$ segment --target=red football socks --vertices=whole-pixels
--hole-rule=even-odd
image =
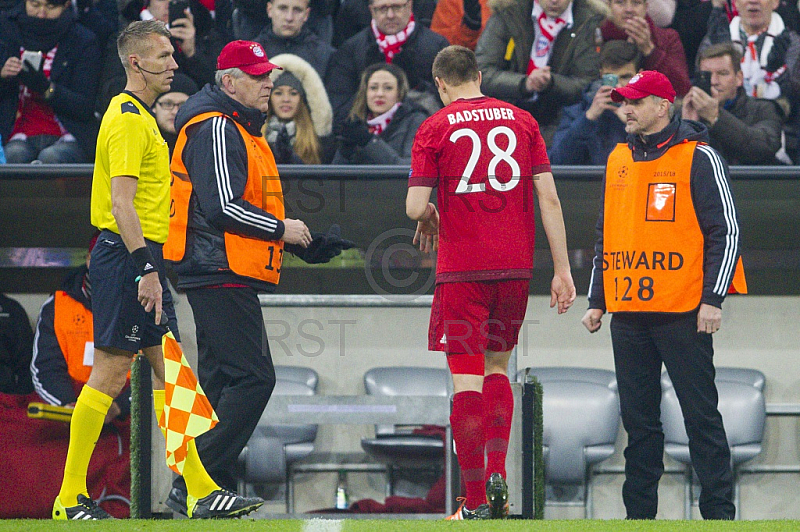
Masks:
[[[487,456],[487,463],[485,473],[485,481],[493,473],[499,473],[506,479],[506,472],[505,465],[511,426],[514,405],[512,392],[508,377],[502,374],[491,374],[485,377],[483,386],[484,426],[486,441],[485,447]]]
[[[485,436],[484,431],[484,401],[481,393],[474,391],[463,391],[455,394],[453,400],[453,410],[450,418],[462,479],[466,486],[466,508],[473,510],[482,504],[486,504],[485,484],[484,449]]]

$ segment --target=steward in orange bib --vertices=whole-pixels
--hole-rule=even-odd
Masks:
[[[93,340],[93,318],[91,308],[91,286],[87,264],[76,269],[65,278],[60,289],[47,299],[42,306],[36,325],[31,366],[32,379],[36,392],[47,403],[60,406],[74,404],[83,385],[87,382],[93,366],[94,345]],[[106,418],[106,423],[116,418],[123,419],[130,414],[130,388],[127,384],[114,400]],[[93,238],[89,252],[95,243]]]
[[[726,164],[708,144],[708,130],[701,123],[671,118],[675,92],[665,75],[654,71],[644,71],[634,76],[626,87],[612,90],[612,100],[622,103],[629,143],[618,145],[608,158],[589,296],[589,308],[582,321],[591,333],[599,329],[604,312],[614,312],[610,325],[623,424],[628,434],[623,498],[629,519],[654,519],[657,512],[657,486],[663,471],[664,437],[660,422],[661,370],[663,362],[675,387],[686,423],[691,459],[701,484],[700,511],[705,519],[733,519],[735,514],[730,453],[717,403],[712,336],[721,326],[721,304],[730,289],[746,294],[746,286],[741,265],[739,227]]]
[[[272,85],[269,72],[278,67],[270,62],[260,44],[246,41],[235,41],[225,46],[217,60],[216,85],[208,85],[188,99],[174,121],[179,132],[171,164],[171,195],[169,235],[164,248],[164,258],[174,263],[179,288],[184,288],[193,311],[197,335],[199,380],[220,420],[218,426],[196,439],[199,454],[214,482],[233,492],[238,486],[234,474],[238,457],[254,430],[275,386],[275,375],[257,293],[273,291],[279,282],[283,252],[290,251],[308,262],[326,262],[353,243],[336,238],[338,227],[327,235],[311,234],[303,221],[285,218],[282,189],[273,155],[262,133]],[[186,512],[186,488],[182,477],[178,477],[166,503],[177,511]]]

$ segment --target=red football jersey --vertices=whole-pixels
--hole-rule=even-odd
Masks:
[[[526,279],[532,276],[535,225],[534,214],[533,175],[551,171],[545,145],[537,123],[529,113],[505,102],[493,98],[482,97],[471,99],[459,99],[428,118],[419,129],[414,140],[409,186],[438,187],[437,202],[441,218],[436,283],[448,282],[515,279]]]

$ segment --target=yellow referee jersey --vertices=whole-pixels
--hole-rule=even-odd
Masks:
[[[158,243],[164,243],[168,236],[170,189],[169,148],[159,131],[154,115],[149,108],[140,100],[129,92],[123,92],[112,99],[102,121],[98,137],[91,196],[91,224],[100,229],[107,229],[119,234],[119,230],[112,213],[111,190],[111,178],[118,176],[133,176],[139,179],[134,200],[134,206],[140,221],[144,237]]]

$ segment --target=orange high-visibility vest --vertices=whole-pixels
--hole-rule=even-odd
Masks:
[[[603,273],[605,299],[607,311],[675,312],[687,312],[698,308],[702,296],[704,275],[704,239],[692,201],[690,184],[692,160],[697,142],[683,142],[672,147],[657,160],[635,162],[627,144],[619,144],[610,154],[607,166],[604,204]],[[740,257],[732,284],[739,293],[747,291]]]
[[[92,365],[84,365],[84,356],[87,343],[93,342],[93,321],[92,312],[82,304],[71,297],[65,291],[56,291],[54,303],[54,327],[56,338],[67,363],[68,372],[72,379],[83,384],[87,382],[92,370]]]
[[[274,158],[265,138],[252,136],[238,123],[231,119],[238,129],[246,145],[248,161],[248,177],[243,197],[245,201],[283,220],[285,215],[281,184]],[[212,118],[225,115],[217,112],[201,113],[192,118],[179,133],[171,163],[171,194],[169,235],[163,249],[164,259],[179,262],[184,258],[189,214],[189,202],[192,192],[192,184],[182,157],[187,139],[185,132],[190,125]],[[227,259],[231,270],[239,275],[275,284],[279,283],[284,241],[267,241],[226,232],[224,236]]]

